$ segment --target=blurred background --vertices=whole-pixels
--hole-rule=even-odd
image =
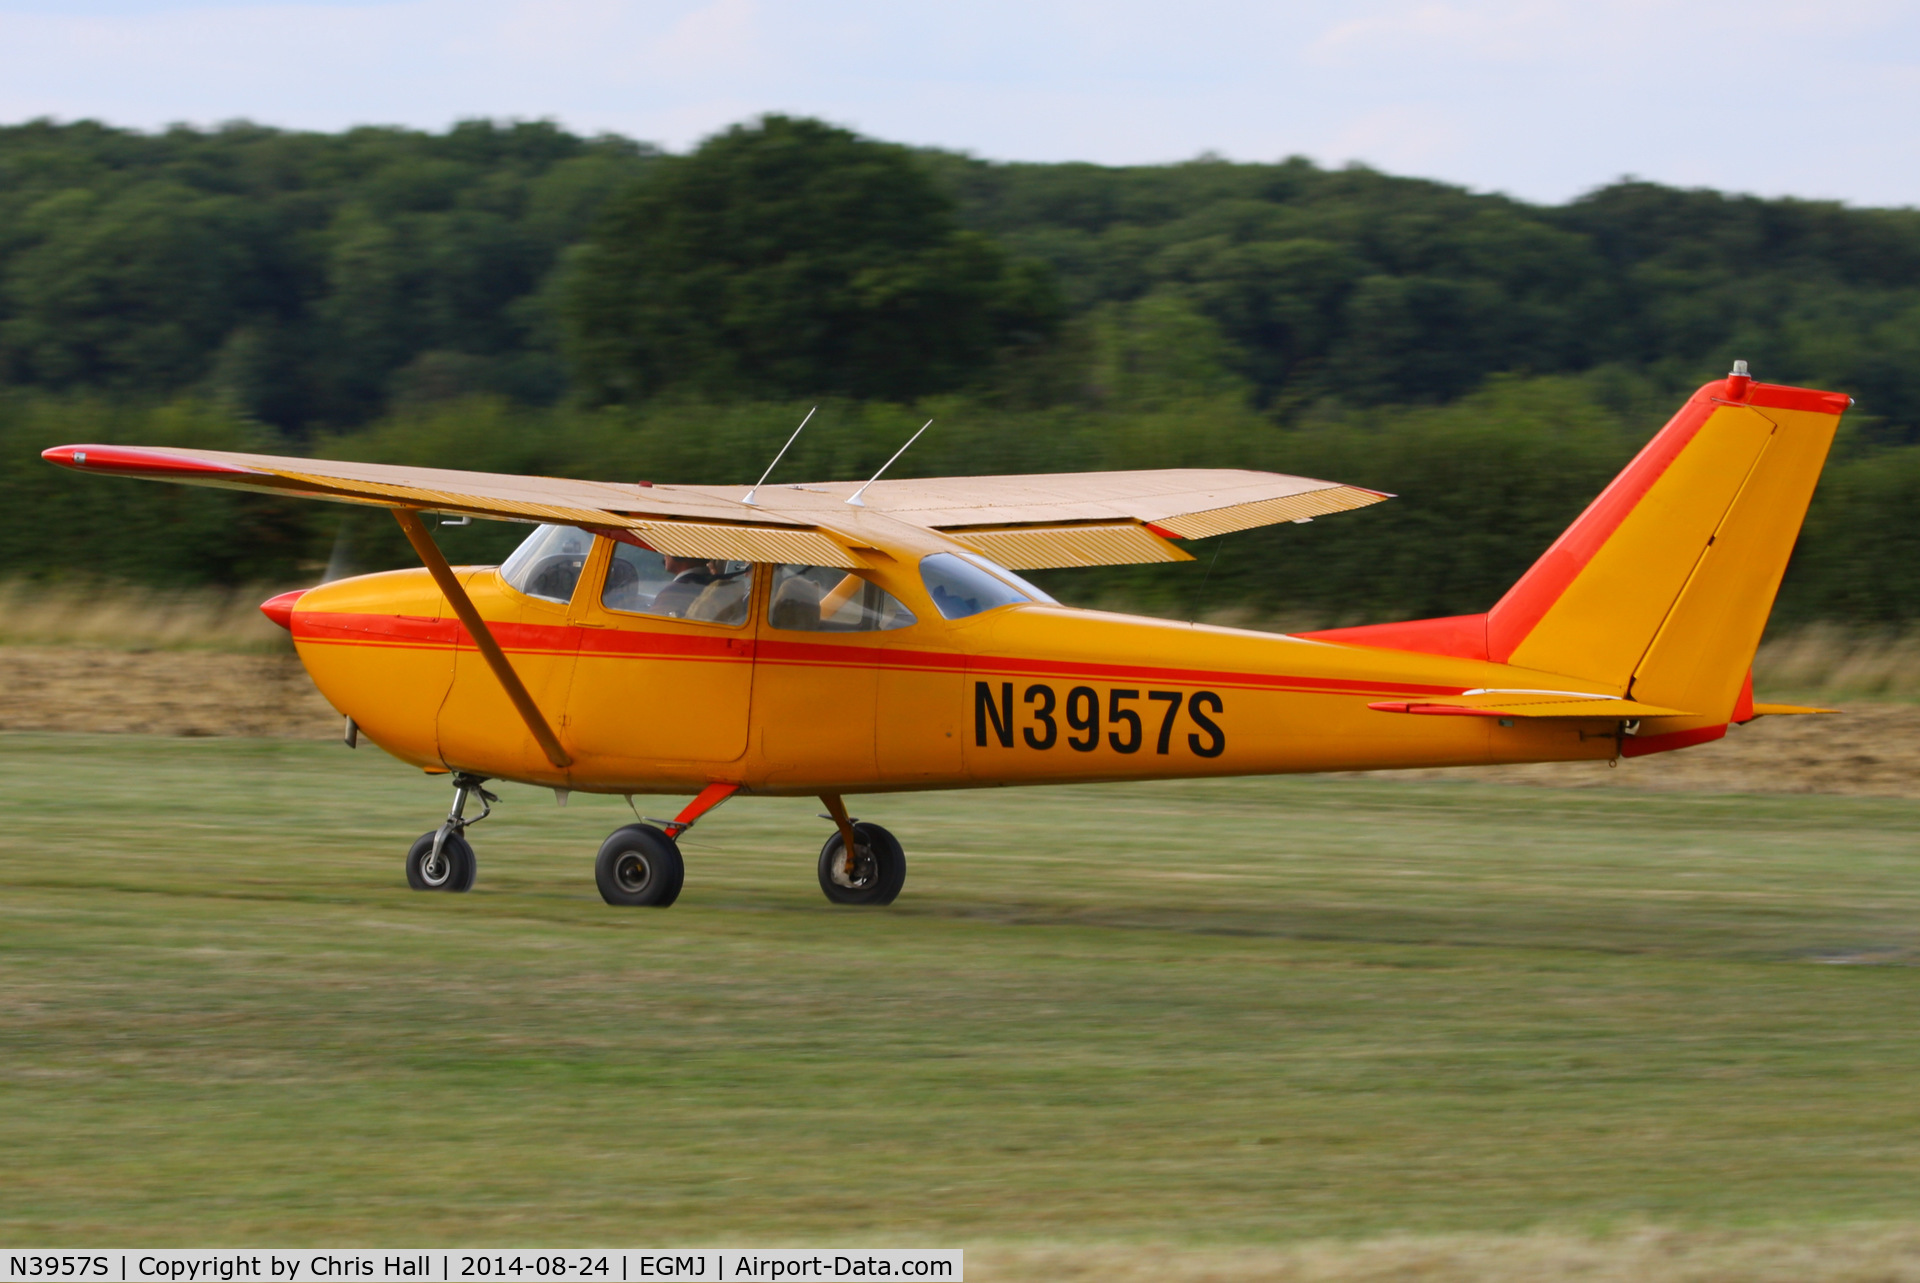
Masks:
[[[678,155],[617,135],[580,136],[552,123],[465,121],[441,132],[376,127],[317,134],[242,124],[150,132],[44,120],[0,128],[0,569],[22,610],[32,587],[131,585],[145,590],[280,586],[411,561],[384,514],[65,475],[36,458],[46,445],[88,441],[178,444],[619,480],[751,482],[811,404],[823,407],[780,471],[790,481],[865,476],[926,416],[936,427],[896,468],[900,475],[1212,465],[1295,471],[1398,493],[1395,502],[1323,523],[1231,536],[1208,574],[1170,566],[1056,574],[1048,585],[1070,600],[1287,627],[1483,611],[1696,386],[1745,358],[1759,378],[1846,391],[1856,397],[1785,584],[1776,623],[1897,628],[1920,610],[1920,212],[1618,181],[1561,204],[1539,204],[1351,166],[1199,160],[1144,166],[1003,162],[879,141],[809,118],[745,119]],[[523,530],[485,523],[445,534],[456,559],[496,561]]]

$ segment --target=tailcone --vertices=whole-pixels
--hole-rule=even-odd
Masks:
[[[281,627],[291,631],[291,620],[296,604],[309,590],[304,588],[279,594],[262,603],[259,608],[265,616]]]

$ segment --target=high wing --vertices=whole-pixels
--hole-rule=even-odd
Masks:
[[[49,462],[83,471],[496,519],[624,529],[667,555],[855,567],[862,563],[833,533],[869,512],[940,533],[1014,570],[1190,560],[1172,541],[1210,536],[1278,522],[1299,522],[1388,499],[1380,492],[1307,478],[1235,469],[1183,469],[888,480],[872,483],[850,509],[859,482],[762,486],[753,504],[745,502],[749,488],[602,482],[166,447],[74,445],[44,451]]]
[[[1171,540],[1202,538],[1282,522],[1306,523],[1318,516],[1373,504],[1393,496],[1364,488],[1297,476],[1237,469],[1164,469],[1152,470],[977,476],[874,481],[860,500],[870,510],[941,533],[1015,570],[1190,560]],[[777,487],[848,499],[861,487],[856,482]],[[718,497],[744,495],[746,487],[690,487]]]
[[[854,568],[862,564],[813,523],[683,487],[603,482],[176,448],[78,445],[43,451],[48,461],[77,470],[395,508],[428,510],[486,518],[629,530],[663,554],[700,558],[784,562]]]

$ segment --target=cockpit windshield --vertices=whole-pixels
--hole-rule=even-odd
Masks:
[[[565,604],[570,601],[592,547],[593,536],[575,527],[543,524],[537,528],[500,567],[499,573],[507,584],[526,595]]]
[[[1038,588],[985,558],[972,554],[936,553],[923,558],[920,564],[922,579],[936,607],[946,619],[957,620],[1003,605],[1032,601],[1053,603],[1054,599]]]

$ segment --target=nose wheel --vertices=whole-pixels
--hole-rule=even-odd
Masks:
[[[818,863],[819,884],[827,899],[836,904],[859,905],[888,905],[896,899],[904,885],[906,866],[903,848],[890,832],[877,824],[856,821],[849,824],[856,842],[850,859],[843,833],[837,830],[823,846]]]
[[[499,799],[483,788],[483,777],[461,773],[454,776],[455,799],[444,825],[420,836],[409,849],[405,864],[408,886],[417,891],[469,891],[477,872],[477,860],[471,844],[464,837],[465,828],[490,816],[492,804]],[[466,805],[471,797],[479,797],[483,807],[481,815],[468,819],[463,815]]]
[[[477,872],[477,861],[472,847],[462,836],[450,834],[440,841],[440,830],[434,830],[421,835],[412,845],[407,854],[406,873],[408,884],[413,890],[465,892],[471,888]]]

